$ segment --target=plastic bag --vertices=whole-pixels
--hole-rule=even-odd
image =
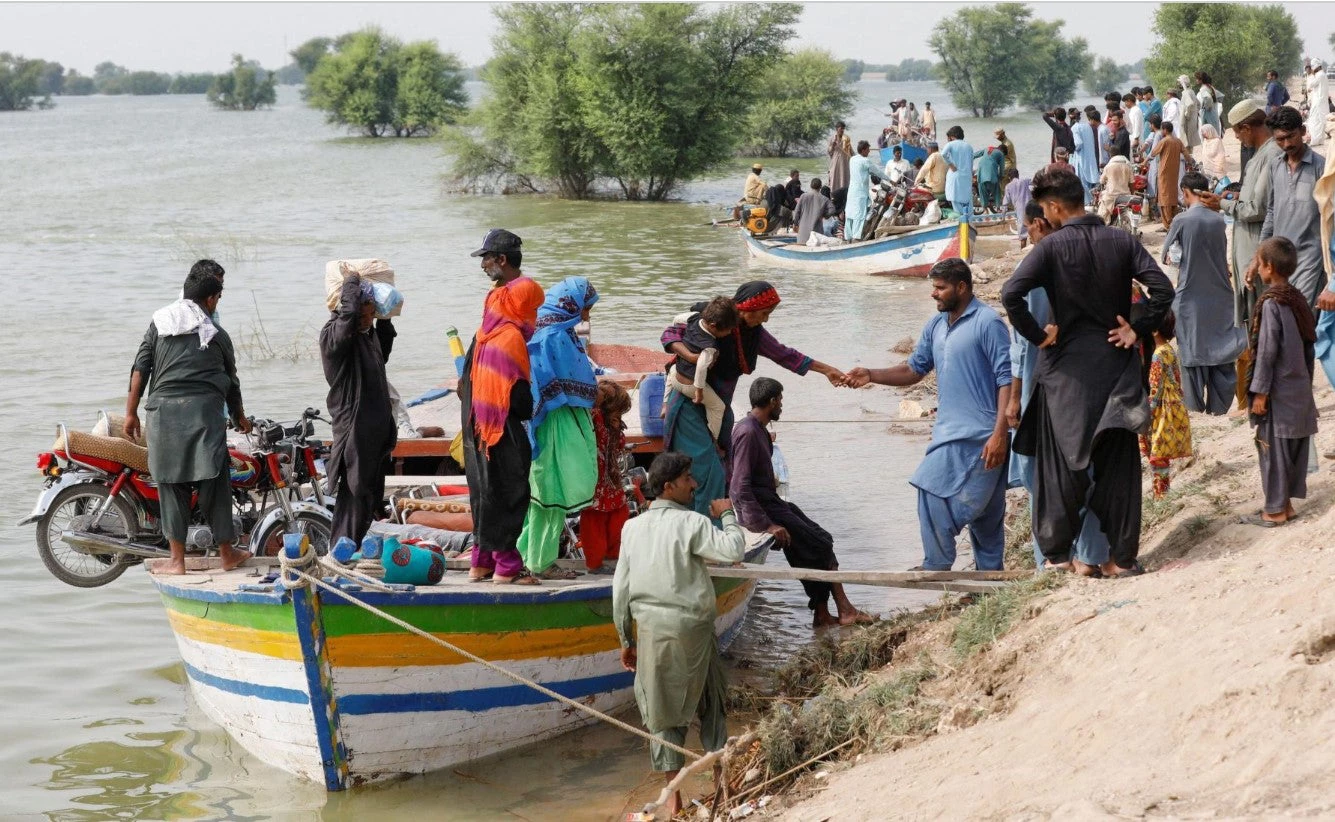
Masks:
[[[384,319],[400,315],[403,302],[402,294],[392,285],[382,282],[373,282],[372,286],[373,300],[375,304],[375,314],[377,318]]]
[[[787,500],[788,487],[790,475],[790,471],[785,459],[778,445],[776,443],[773,447],[771,462],[777,486],[777,492],[781,498]]]
[[[933,199],[925,208],[922,216],[919,221],[920,226],[934,225],[940,223],[942,219],[942,214],[939,202]]]

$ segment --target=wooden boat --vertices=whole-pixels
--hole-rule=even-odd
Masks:
[[[499,665],[604,712],[616,712],[633,704],[633,675],[621,668],[618,637],[612,623],[611,576],[587,576],[532,588],[468,583],[466,574],[450,571],[438,585],[394,592],[348,589],[338,596],[315,588],[287,590],[280,584],[258,584],[251,566],[223,573],[213,560],[191,560],[191,568],[214,566],[208,575],[151,576],[167,611],[193,695],[203,711],[257,758],[283,770],[324,784],[331,791],[406,774],[428,772],[536,743],[597,720],[411,633],[349,602],[352,596]],[[754,579],[715,579],[719,644],[725,648],[738,633],[756,585]],[[746,561],[763,562],[772,540],[754,535]]]
[[[960,256],[959,223],[952,221],[926,227],[905,227],[902,231],[877,239],[838,245],[810,247],[796,243],[796,235],[774,235],[758,237],[743,229],[741,233],[751,256],[778,267],[827,273],[880,274],[910,277],[925,277],[933,264],[943,259]],[[971,238],[976,235],[976,228],[970,226]]]

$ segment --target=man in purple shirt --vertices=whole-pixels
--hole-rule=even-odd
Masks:
[[[752,410],[732,429],[729,495],[741,525],[750,531],[771,534],[792,567],[837,571],[838,563],[833,550],[833,538],[827,531],[807,517],[798,507],[779,497],[772,463],[773,445],[767,429],[768,423],[779,420],[782,410],[782,385],[776,380],[760,376],[750,386],[749,397]],[[848,599],[842,585],[823,582],[802,581],[809,599],[808,606],[813,612],[813,626],[874,622],[874,617],[856,609]],[[839,615],[831,615],[827,605],[832,594]]]

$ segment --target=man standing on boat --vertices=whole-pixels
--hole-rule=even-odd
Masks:
[[[470,256],[481,257],[481,267],[494,284],[485,301],[483,321],[471,344],[457,385],[462,414],[462,434],[474,535],[470,580],[477,582],[490,578],[496,584],[540,584],[526,569],[517,546],[528,509],[531,447],[524,423],[532,416],[531,371],[527,343],[536,329],[537,311],[544,301],[543,288],[520,272],[522,239],[505,229],[493,229],[485,236],[482,247]]]
[[[622,666],[635,673],[634,692],[644,725],[652,734],[677,747],[684,747],[690,721],[699,716],[701,742],[708,751],[721,749],[727,740],[725,707],[726,685],[715,632],[716,594],[705,562],[732,564],[743,560],[746,538],[727,499],[712,500],[709,514],[722,522],[722,530],[716,529],[707,517],[692,510],[697,483],[691,472],[691,459],[682,453],[666,452],[656,456],[649,470],[649,482],[657,497],[646,512],[626,523],[613,582],[613,619],[620,640]],[[650,742],[651,765],[671,783],[685,763],[682,753],[655,742]],[[682,808],[679,794],[669,798],[668,811],[673,815]]]
[[[969,143],[965,142],[963,129],[957,125],[951,127],[947,132],[948,141],[943,153],[948,169],[945,182],[946,196],[960,221],[967,221],[972,213],[973,191],[973,169],[974,151]]]
[[[133,367],[126,407],[124,433],[132,442],[145,432],[137,411],[147,383],[146,410],[150,473],[158,485],[161,507],[161,527],[171,552],[170,560],[154,572],[160,574],[185,574],[185,541],[191,518],[191,493],[198,493],[198,508],[213,531],[225,571],[240,565],[251,555],[232,546],[235,539],[224,407],[230,412],[237,429],[248,433],[251,426],[244,413],[232,342],[226,332],[212,322],[222,293],[221,266],[211,260],[200,260],[193,265],[184,285],[182,298],[156,311],[140,345]]]
[[[913,386],[935,369],[938,382],[938,414],[926,456],[909,482],[918,490],[918,511],[924,554],[921,570],[950,571],[956,557],[955,540],[967,524],[978,570],[1002,570],[1008,433],[1006,414],[1012,379],[1008,330],[998,313],[973,296],[971,268],[961,259],[952,258],[935,263],[929,274],[938,313],[927,324],[908,362],[882,369],[854,368],[848,372],[847,384],[858,388],[870,382],[890,386]]]
[[[750,385],[749,394],[752,411],[733,427],[729,495],[734,500],[742,526],[756,533],[771,533],[791,567],[824,570],[838,570],[838,562],[833,549],[834,540],[828,532],[805,515],[800,508],[779,496],[772,461],[774,447],[767,429],[768,424],[781,418],[783,403],[783,386],[773,378],[759,377]],[[841,583],[803,581],[802,585],[809,599],[808,606],[813,613],[813,627],[873,622],[875,618],[858,610],[849,600]],[[832,615],[828,609],[832,596],[839,615]]]
[[[390,318],[375,320],[375,302],[370,282],[353,273],[343,281],[339,306],[320,332],[320,354],[323,371],[330,388],[326,401],[332,421],[333,438],[326,476],[338,487],[329,545],[346,536],[359,544],[376,516],[384,507],[385,478],[391,453],[397,442],[397,432],[385,368],[397,333]]]

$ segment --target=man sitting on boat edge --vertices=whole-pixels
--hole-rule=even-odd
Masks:
[[[734,500],[742,525],[749,530],[771,534],[792,568],[838,570],[838,562],[833,549],[834,540],[828,532],[805,515],[799,507],[779,497],[772,461],[773,447],[767,428],[769,422],[779,420],[782,411],[783,385],[773,378],[759,377],[750,385],[749,398],[753,410],[733,427],[731,445],[730,498]],[[841,583],[803,581],[802,585],[809,599],[808,608],[813,611],[813,627],[838,624],[871,623],[876,617],[859,611],[848,599]],[[828,606],[832,595],[839,615],[831,615]]]

